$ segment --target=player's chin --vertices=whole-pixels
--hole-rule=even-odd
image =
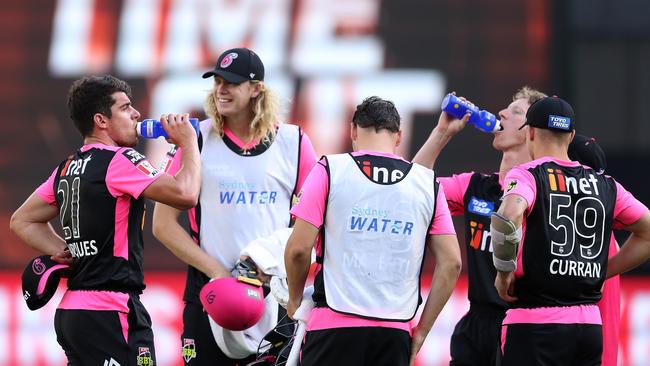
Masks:
[[[138,138],[139,137],[135,136],[134,137],[124,141],[120,146],[128,147],[133,148],[137,146],[138,142]]]

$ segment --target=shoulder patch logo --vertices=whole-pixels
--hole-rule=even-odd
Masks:
[[[293,196],[292,201],[292,207],[298,205],[300,201],[300,199],[302,195],[303,191],[301,190],[298,194]]]
[[[475,214],[488,217],[493,213],[494,209],[494,202],[486,201],[472,196],[469,202],[468,207],[468,211]]]
[[[150,177],[154,177],[158,172],[149,162],[148,160],[142,160],[141,162],[136,165],[136,168],[144,174]]]
[[[505,191],[505,193],[507,193],[516,188],[518,183],[518,181],[516,180],[511,180],[507,185]]]
[[[129,161],[135,165],[138,165],[139,162],[146,159],[144,155],[133,149],[125,149],[122,153]]]

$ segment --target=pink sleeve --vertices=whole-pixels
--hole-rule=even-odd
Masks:
[[[447,200],[445,196],[445,192],[444,187],[440,183],[437,197],[435,213],[434,219],[429,230],[429,234],[434,235],[440,235],[447,234],[456,235],[456,234],[450,212],[447,204]]]
[[[115,154],[108,167],[106,175],[106,184],[110,193],[116,197],[126,194],[138,199],[141,193],[151,184],[163,174],[154,168],[149,162],[144,155],[132,149],[120,149]]]
[[[296,185],[296,190],[298,193],[301,189],[307,177],[317,161],[317,157],[311,141],[306,133],[304,133],[301,128],[300,133],[301,133],[300,138],[301,140],[300,145],[298,175],[298,179]]]
[[[308,222],[319,229],[322,225],[324,220],[325,205],[328,193],[328,178],[326,169],[323,164],[326,164],[323,158],[321,161],[314,165],[311,171],[307,177],[298,196],[299,200],[297,204],[291,209],[291,213],[297,217]]]
[[[648,211],[647,207],[626,190],[623,186],[616,182],[617,193],[614,211],[614,229],[621,229],[636,222]]]
[[[528,211],[531,209],[535,202],[536,196],[536,183],[534,178],[531,173],[524,169],[516,167],[510,170],[507,174],[505,180],[506,185],[505,186],[504,197],[514,194],[521,196],[527,201],[528,207]]]
[[[40,185],[36,190],[36,194],[47,203],[52,206],[56,206],[55,194],[53,184],[55,175],[58,169],[58,167],[54,169],[54,170],[47,180]]]
[[[448,206],[451,214],[455,216],[464,214],[464,197],[473,173],[474,172],[468,172],[470,173],[455,174],[450,177],[439,177],[437,180],[444,189]]]

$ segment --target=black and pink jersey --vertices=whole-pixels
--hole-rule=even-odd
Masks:
[[[64,239],[74,259],[72,271],[67,283],[70,290],[103,290],[125,292],[141,292],[145,286],[143,280],[143,246],[142,229],[146,201],[139,195],[160,176],[143,155],[132,149],[96,144],[84,146],[58,166],[48,180],[38,188],[37,194],[48,203],[58,207]]]
[[[596,303],[601,297],[601,289],[605,276],[612,229],[624,227],[637,221],[647,209],[612,178],[601,174],[576,162],[559,160],[546,157],[513,168],[507,175],[504,197],[515,194],[526,199],[528,206],[522,227],[523,237],[517,262],[515,294],[519,299],[515,306],[525,308],[555,306],[567,306]]]
[[[498,173],[488,174],[470,172],[451,176],[438,178],[439,183],[443,186],[449,207],[452,215],[464,215],[464,220],[468,281],[468,299],[472,305],[485,305],[503,309],[508,307],[507,303],[500,298],[494,286],[494,279],[497,274],[493,264],[492,255],[493,251],[490,232],[490,215],[498,210],[503,192]]]

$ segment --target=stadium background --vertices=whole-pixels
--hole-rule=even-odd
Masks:
[[[52,323],[55,301],[39,312],[28,312],[19,292],[19,274],[27,260],[35,254],[8,232],[10,214],[81,141],[66,115],[66,93],[71,81],[83,75],[111,73],[132,83],[134,106],[146,117],[156,117],[162,113],[190,111],[203,117],[201,105],[212,81],[199,78],[202,72],[212,67],[217,55],[227,48],[243,45],[258,51],[266,65],[267,83],[283,97],[286,119],[302,126],[309,134],[319,155],[349,149],[347,130],[353,107],[369,94],[394,100],[402,115],[406,138],[401,153],[410,159],[434,126],[443,94],[454,90],[494,113],[507,105],[513,92],[524,84],[567,99],[575,106],[579,131],[596,137],[608,154],[608,172],[649,206],[649,125],[646,110],[650,87],[650,4],[641,0],[503,0],[496,2],[471,0],[185,0],[4,0],[0,10],[0,105],[3,117],[0,131],[0,365],[62,365],[65,361],[54,335]],[[150,236],[150,220],[147,216],[146,266],[148,287],[143,296],[154,319],[159,365],[177,365],[184,266]],[[646,265],[623,279],[620,365],[646,365],[650,356],[650,287],[646,276],[650,267]],[[491,148],[491,137],[470,127],[451,142],[438,161],[436,169],[442,175],[468,170],[495,171],[501,155]],[[449,333],[466,308],[466,284],[463,278],[420,356],[420,365],[442,365],[447,361]],[[156,162],[165,144],[141,142],[140,148]]]

